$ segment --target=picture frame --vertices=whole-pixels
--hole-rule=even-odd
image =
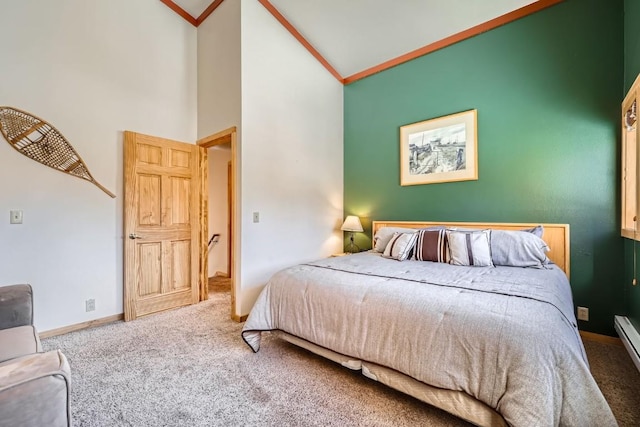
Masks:
[[[478,180],[477,153],[477,110],[473,109],[406,125],[400,127],[400,164],[401,186],[450,182],[472,180]]]

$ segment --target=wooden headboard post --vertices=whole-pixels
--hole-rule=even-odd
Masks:
[[[509,230],[515,231],[534,227],[538,225],[542,225],[544,229],[542,239],[546,242],[550,249],[547,255],[551,261],[560,267],[566,274],[569,279],[570,275],[570,243],[569,224],[509,223],[443,222],[393,221],[373,221],[372,226],[372,237],[381,227],[421,228],[437,226],[442,226],[450,228],[488,229]]]

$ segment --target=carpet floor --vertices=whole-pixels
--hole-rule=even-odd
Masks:
[[[366,378],[362,375],[266,334],[260,352],[254,354],[240,337],[242,325],[229,320],[230,297],[227,285],[210,288],[210,300],[195,305],[169,311],[127,323],[121,322],[44,339],[44,350],[61,349],[68,358],[71,368],[71,404],[74,427],[141,426],[464,426],[471,425],[449,414]],[[622,346],[585,342],[593,373],[621,426],[640,426],[640,375]]]

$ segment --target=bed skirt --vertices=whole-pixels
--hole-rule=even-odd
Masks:
[[[372,363],[351,358],[279,330],[275,330],[270,332],[278,337],[295,345],[353,370],[361,370],[364,376],[411,396],[421,401],[450,413],[473,424],[483,427],[507,427],[508,425],[502,416],[488,405],[461,391],[447,390],[431,386],[416,380],[395,370]]]

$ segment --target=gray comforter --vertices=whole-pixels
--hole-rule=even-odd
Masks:
[[[584,349],[576,326],[570,286],[563,272],[556,265],[546,269],[506,267],[464,267],[438,263],[411,261],[397,262],[369,252],[322,260],[289,268],[275,274],[261,293],[244,326],[241,336],[254,351],[259,351],[261,331],[280,330],[350,357],[386,366],[432,386],[465,392],[495,409],[512,426],[611,426],[617,424],[590,371]]]

